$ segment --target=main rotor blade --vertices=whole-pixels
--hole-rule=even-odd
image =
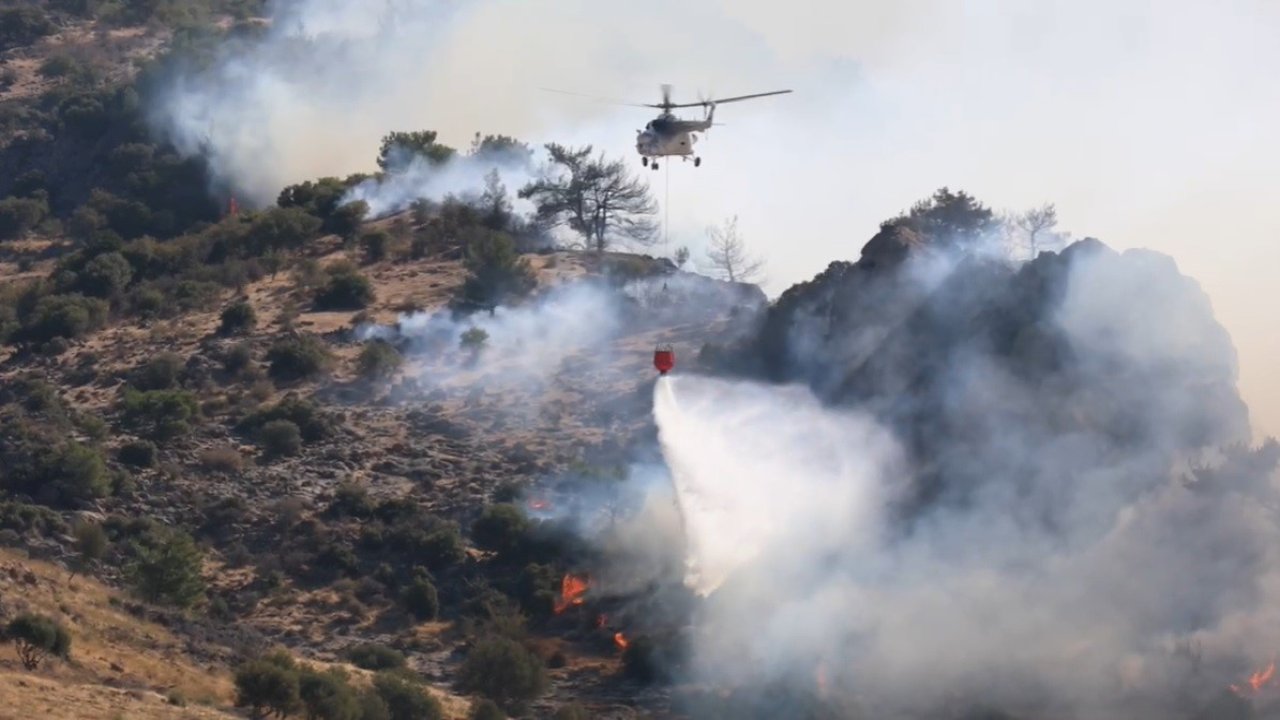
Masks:
[[[615,99],[596,96],[579,93],[547,88],[538,88],[541,90],[549,92],[587,98],[600,102],[635,107],[661,107],[661,106],[628,102]]]
[[[761,93],[710,100],[706,102],[709,104],[719,104],[769,96],[791,93],[793,90],[783,90]]]

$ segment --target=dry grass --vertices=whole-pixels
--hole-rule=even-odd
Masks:
[[[54,720],[77,718],[221,718],[238,717],[216,708],[231,709],[234,692],[230,673],[222,668],[202,667],[184,653],[183,643],[166,629],[132,616],[119,605],[121,595],[88,578],[78,577],[68,583],[68,572],[51,564],[30,560],[8,550],[0,551],[0,591],[7,615],[28,611],[49,615],[66,624],[73,638],[70,662],[50,662],[35,672],[25,672],[12,651],[0,652],[0,718],[40,718]],[[187,707],[169,705],[169,697],[185,699]]]

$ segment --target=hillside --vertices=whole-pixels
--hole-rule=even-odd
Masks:
[[[174,83],[226,62],[268,27],[261,2],[22,3],[0,14],[0,440],[0,618],[10,650],[0,658],[0,715],[74,717],[555,718],[919,718],[923,720],[1262,717],[1280,710],[1266,662],[1280,642],[1273,632],[1277,444],[1249,445],[1249,415],[1235,387],[1235,349],[1200,290],[1168,257],[1080,240],[1022,261],[1006,246],[1015,228],[969,195],[944,188],[882,224],[860,251],[769,302],[759,288],[687,271],[687,252],[654,258],[657,206],[629,164],[580,148],[531,148],[515,138],[478,134],[470,149],[443,146],[434,131],[390,128],[366,173],[303,179],[257,198],[214,151],[155,122]],[[28,669],[17,660],[24,641],[54,654],[69,637],[70,654]],[[654,349],[674,346],[674,373],[656,378]]]

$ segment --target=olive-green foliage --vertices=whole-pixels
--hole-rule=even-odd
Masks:
[[[526,703],[542,694],[548,685],[544,666],[540,659],[519,643],[507,637],[492,635],[481,639],[472,647],[459,672],[459,687],[465,692],[478,693],[493,700],[510,712],[516,712],[522,709]]]
[[[420,621],[432,620],[437,617],[439,610],[439,603],[437,589],[427,578],[418,577],[411,581],[401,592],[401,601],[407,611]]]
[[[171,352],[163,352],[145,363],[135,370],[130,379],[130,384],[135,388],[142,391],[169,390],[178,386],[184,370],[185,364],[181,356]]]
[[[191,606],[205,594],[205,584],[201,574],[203,554],[190,536],[179,530],[159,529],[150,533],[134,546],[135,556],[126,569],[129,578],[138,594],[147,601],[185,607]]]
[[[1000,227],[1000,221],[993,211],[964,191],[954,192],[943,186],[929,198],[918,202],[908,212],[881,224],[882,230],[897,227],[909,229],[932,243],[965,247],[988,237]]]
[[[360,244],[364,254],[366,262],[373,263],[381,261],[385,259],[391,244],[391,235],[383,230],[370,230],[361,235]]]
[[[282,655],[275,655],[252,660],[237,668],[235,675],[235,683],[237,691],[236,706],[250,708],[253,717],[263,717],[269,712],[283,718],[301,705],[299,674],[292,659]]]
[[[406,658],[402,653],[385,645],[374,643],[367,643],[350,648],[346,654],[348,659],[355,665],[363,669],[375,671],[396,669],[404,667],[406,663]]]
[[[55,424],[42,424],[14,415],[0,416],[0,436],[5,439],[0,445],[0,486],[11,492],[28,494],[43,502],[60,505],[71,505],[105,496],[111,488],[105,463],[99,451],[67,437],[65,429]]]
[[[75,339],[103,325],[107,317],[108,305],[100,299],[87,297],[77,294],[45,295],[38,298],[32,308],[24,314],[19,305],[19,319],[22,327],[14,334],[13,339],[34,342],[43,342],[58,338]]]
[[[303,440],[307,442],[317,442],[331,436],[337,426],[333,417],[312,401],[291,395],[284,398],[277,404],[267,408],[261,409],[243,419],[237,426],[237,430],[243,433],[254,434],[267,423],[274,420],[288,420],[298,426]]]
[[[410,164],[414,158],[421,158],[432,164],[441,164],[453,157],[457,153],[454,149],[436,142],[437,135],[436,131],[420,131],[408,132],[396,131],[383,136],[377,160],[379,168],[384,171],[393,171],[402,169]]]
[[[286,382],[307,379],[328,369],[332,361],[332,356],[328,348],[322,340],[312,335],[301,334],[291,337],[282,338],[272,345],[267,354],[269,364],[268,373],[275,381]]]
[[[506,720],[507,716],[497,704],[486,698],[482,698],[473,703],[471,711],[469,715],[469,720]]]
[[[47,203],[43,199],[31,198],[8,197],[0,201],[0,240],[20,238],[41,222],[48,213]]]
[[[523,568],[517,584],[517,598],[525,611],[536,617],[546,617],[551,615],[560,594],[561,574],[553,567],[547,564],[529,563]]]
[[[317,310],[356,310],[364,308],[376,299],[372,284],[368,278],[359,272],[353,264],[341,262],[326,268],[326,278],[314,297],[314,305]]]
[[[39,39],[56,31],[56,27],[43,11],[37,7],[10,7],[0,11],[0,52],[32,44]]]
[[[192,393],[182,390],[162,390],[140,391],[133,388],[126,388],[122,403],[122,419],[127,426],[158,442],[164,442],[175,439],[190,432],[190,420],[198,417],[199,409],[196,398]]]
[[[518,550],[529,529],[529,521],[520,507],[510,503],[500,503],[487,506],[472,526],[472,538],[476,545],[482,549],[494,551],[502,555],[509,555]]]
[[[78,288],[88,296],[104,298],[111,298],[124,291],[133,277],[133,270],[128,260],[120,252],[108,252],[96,256],[85,265],[78,278]]]
[[[223,368],[230,376],[238,378],[250,368],[253,360],[252,348],[246,343],[240,343],[228,349],[223,358]]]
[[[335,487],[334,496],[327,509],[326,514],[331,517],[369,518],[373,513],[375,507],[366,488],[354,480],[344,480]]]
[[[363,720],[358,695],[351,686],[345,673],[338,669],[321,672],[308,668],[302,668],[299,673],[299,695],[306,717],[310,720]]]
[[[155,444],[149,441],[142,440],[128,441],[117,450],[117,460],[124,465],[139,468],[148,468],[154,466],[156,462],[157,448]]]
[[[379,520],[362,526],[361,543],[372,550],[383,550],[423,565],[432,571],[439,571],[460,563],[465,557],[465,547],[456,524],[415,509],[414,512]],[[377,514],[381,515],[385,504],[379,507]]]
[[[302,443],[301,432],[296,424],[288,420],[271,420],[263,425],[259,432],[259,441],[263,448],[264,454],[270,458],[292,456],[301,453]]]
[[[219,332],[224,335],[241,334],[252,331],[256,324],[256,313],[251,303],[246,299],[241,299],[228,306],[221,314]]]
[[[375,339],[365,345],[358,358],[359,371],[362,377],[372,380],[378,380],[385,379],[395,374],[403,362],[402,356],[391,344],[385,341]]]
[[[347,238],[353,235],[370,209],[365,201],[356,201],[338,205],[350,187],[368,177],[358,174],[344,179],[326,177],[286,187],[278,196],[277,205],[282,208],[297,207],[322,220],[321,230]]]
[[[473,352],[479,352],[485,345],[489,337],[488,333],[484,329],[477,327],[472,327],[461,334],[460,341],[460,347],[465,350],[469,350]]]
[[[271,251],[290,250],[300,248],[317,234],[322,224],[320,219],[299,208],[271,208],[263,212],[253,220],[248,233],[248,250],[256,257]]]
[[[419,684],[412,682],[400,675],[386,672],[375,675],[374,689],[385,703],[391,720],[441,720],[443,713],[442,705]]]
[[[462,300],[475,306],[490,307],[522,298],[530,293],[537,285],[537,279],[528,260],[520,256],[511,237],[503,233],[481,228],[471,228],[467,233],[465,265],[468,273],[462,288]]]
[[[10,501],[0,501],[0,530],[11,530],[22,536],[46,537],[65,534],[67,527],[61,515],[46,507]]]
[[[66,659],[70,658],[71,637],[67,629],[53,618],[37,614],[25,613],[13,619],[6,628],[5,636],[14,643],[19,657],[27,670],[35,670],[47,657],[52,656]]]

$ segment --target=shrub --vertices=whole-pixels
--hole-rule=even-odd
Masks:
[[[373,504],[365,487],[357,482],[350,480],[344,480],[338,484],[335,490],[333,499],[328,508],[328,514],[335,517],[343,517],[366,518],[372,515],[373,509]]]
[[[161,530],[152,532],[148,538],[135,546],[136,557],[128,566],[127,573],[136,590],[145,600],[155,603],[164,603],[182,607],[189,607],[204,594],[205,586],[201,573],[202,563],[202,553],[188,534],[177,530]]]
[[[12,48],[29,45],[43,37],[56,32],[56,27],[41,8],[30,7],[11,7],[0,10],[0,52],[6,51]]]
[[[374,643],[368,643],[350,648],[347,652],[348,659],[356,666],[366,670],[376,671],[397,669],[405,666],[406,658],[402,653],[385,645]]]
[[[521,644],[509,638],[491,635],[478,641],[470,651],[459,672],[459,683],[463,692],[475,692],[493,700],[510,712],[519,712],[528,701],[542,694],[546,690],[547,680],[542,662]]]
[[[252,360],[252,350],[247,344],[242,343],[236,345],[229,349],[223,359],[223,368],[230,375],[234,377],[238,377],[247,369],[251,366]]]
[[[117,460],[124,465],[139,468],[148,468],[155,465],[157,454],[157,448],[155,444],[149,441],[142,440],[128,441],[117,450]]]
[[[391,344],[381,340],[375,340],[366,344],[359,357],[358,363],[361,376],[371,380],[378,380],[385,379],[393,375],[403,362],[401,355]]]
[[[528,260],[518,254],[513,240],[503,233],[480,229],[475,231],[467,243],[465,265],[468,273],[461,291],[463,300],[471,304],[483,307],[490,307],[528,295],[537,286],[537,278]]]
[[[332,356],[326,345],[317,337],[310,335],[301,335],[295,337],[283,339],[275,343],[268,352],[267,357],[269,364],[268,374],[276,381],[292,381],[306,379],[325,371],[332,363]]]
[[[391,720],[442,720],[443,710],[439,702],[421,686],[396,675],[388,673],[379,673],[374,680],[374,689],[386,705]]]
[[[309,400],[289,396],[270,408],[258,411],[242,420],[237,427],[241,432],[255,433],[268,422],[281,419],[291,421],[300,428],[303,440],[307,442],[316,442],[328,437],[334,432],[335,422],[331,416]]]
[[[305,667],[298,675],[299,696],[308,720],[362,720],[359,701],[357,695],[350,685],[346,676],[342,671],[335,669],[322,673]]]
[[[507,716],[496,703],[487,699],[480,699],[473,704],[469,716],[469,720],[506,720]]]
[[[354,234],[369,211],[369,206],[365,201],[357,200],[338,207],[330,214],[325,223],[325,229],[344,238],[349,238]]]
[[[48,209],[47,204],[41,199],[8,197],[0,201],[0,240],[20,238],[37,225],[46,216]]]
[[[127,387],[123,402],[123,418],[125,423],[144,433],[153,439],[162,442],[174,439],[190,431],[189,421],[198,414],[198,405],[194,395],[187,391],[175,390],[154,390],[142,392]]]
[[[155,357],[136,369],[130,383],[139,390],[145,391],[168,390],[177,386],[184,370],[184,362],[180,356],[171,352],[165,352]]]
[[[78,286],[86,295],[102,298],[111,298],[122,292],[129,284],[133,277],[133,270],[129,262],[118,252],[108,252],[96,256],[86,264],[79,274]]]
[[[234,447],[224,446],[209,449],[202,451],[199,456],[199,463],[204,470],[215,473],[230,474],[238,473],[243,467],[243,457]]]
[[[6,637],[14,643],[23,666],[28,670],[36,670],[47,657],[51,656],[68,659],[70,655],[71,637],[66,628],[54,619],[46,616],[27,613],[14,618],[6,627]]]
[[[472,527],[472,536],[476,545],[482,549],[494,551],[502,555],[509,555],[518,549],[529,528],[529,521],[518,506],[507,502],[487,506]]]
[[[472,352],[479,352],[485,345],[489,337],[488,333],[484,329],[477,327],[472,327],[460,335],[460,345],[464,350],[468,350]]]
[[[367,262],[374,263],[385,259],[392,239],[389,234],[382,230],[373,230],[363,234],[359,240]]]
[[[102,325],[106,321],[108,307],[102,300],[75,294],[42,296],[36,303],[31,313],[26,317],[18,337],[26,341],[43,342],[59,338],[75,339]]]
[[[252,331],[256,324],[256,313],[251,303],[243,299],[228,306],[221,314],[219,332],[224,335],[241,334]]]
[[[372,284],[368,278],[360,273],[352,266],[346,263],[339,263],[328,268],[326,280],[316,293],[313,306],[318,310],[358,310],[364,308],[376,299]]]
[[[287,420],[273,420],[263,425],[259,433],[259,441],[266,456],[272,458],[294,456],[301,452],[302,444],[301,432],[296,424]]]
[[[405,587],[401,594],[401,602],[412,615],[419,620],[433,620],[438,616],[439,604],[437,589],[427,578],[416,578]]]
[[[50,504],[71,505],[105,496],[110,490],[110,479],[101,454],[95,449],[71,440],[59,440],[57,435],[49,434],[21,423],[0,426],[0,434],[5,440],[0,447],[0,487],[16,492],[26,492]]]
[[[292,668],[265,658],[250,661],[236,670],[235,683],[237,691],[236,707],[250,707],[253,717],[263,717],[270,711],[282,717],[297,708],[301,701],[298,673]]]

